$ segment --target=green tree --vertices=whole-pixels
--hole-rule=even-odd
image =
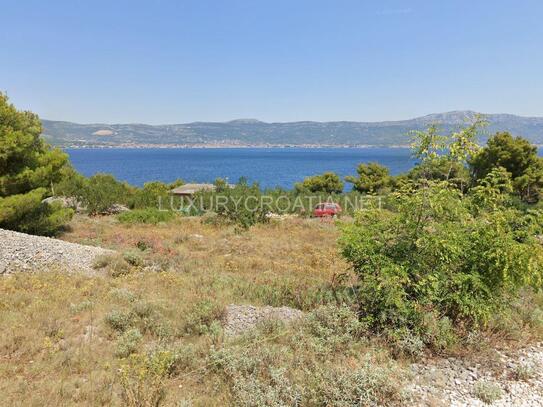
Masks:
[[[267,214],[270,209],[269,205],[263,203],[262,193],[257,183],[250,185],[243,176],[234,187],[226,188],[223,191],[211,193],[215,198],[215,207],[213,208],[219,216],[243,229],[247,229],[252,226],[258,223],[265,223],[268,221]]]
[[[482,129],[487,123],[482,116],[476,116],[469,125],[447,136],[440,134],[439,128],[435,125],[430,126],[427,130],[410,132],[413,139],[412,146],[413,156],[420,161],[407,175],[409,179],[417,181],[426,180],[446,181],[464,191],[468,185],[470,180],[467,161],[481,150],[476,140]]]
[[[537,156],[537,148],[527,140],[521,137],[514,137],[508,132],[496,133],[496,134],[488,140],[487,146],[470,160],[470,165],[472,176],[475,182],[479,182],[483,179],[494,169],[498,167],[502,167],[511,174],[514,190],[525,202],[535,202],[539,200],[541,189],[543,186],[543,159]]]
[[[82,200],[90,214],[97,214],[105,212],[115,204],[127,204],[134,190],[126,184],[119,182],[111,174],[96,174],[88,179],[82,194]]]
[[[136,190],[129,203],[132,208],[138,209],[149,208],[168,207],[170,195],[170,190],[173,189],[170,185],[165,184],[159,181],[145,182],[143,188]]]
[[[344,183],[343,183],[338,175],[332,172],[325,172],[324,174],[307,177],[300,183],[295,183],[295,189],[299,192],[324,193],[328,194],[341,193],[344,187]]]
[[[82,196],[88,182],[88,179],[76,171],[72,166],[69,164],[62,168],[61,172],[61,176],[59,182],[54,185],[54,194],[58,196],[73,197],[80,201],[82,200]]]
[[[447,327],[451,322],[459,327],[472,324],[483,325],[522,288],[530,286],[540,290],[543,280],[543,251],[536,237],[543,224],[543,212],[536,210],[524,211],[513,205],[511,198],[511,174],[503,167],[492,169],[468,194],[463,194],[448,178],[444,179],[403,180],[399,190],[391,194],[388,201],[389,210],[371,210],[358,212],[354,223],[344,226],[341,242],[342,253],[358,276],[357,294],[360,312],[372,328],[393,335],[407,331],[418,335],[432,347],[436,344],[432,326]],[[448,151],[433,154],[434,148],[420,148],[425,153],[420,156],[422,167],[444,155],[451,161],[466,166],[466,161],[476,152],[476,146],[471,145],[472,127],[441,141]],[[427,145],[428,137],[422,137],[418,146]],[[458,143],[460,134],[469,138]]]
[[[447,180],[463,191],[468,187],[470,180],[469,170],[465,165],[457,161],[451,159],[447,156],[441,156],[434,159],[422,161],[413,167],[406,175],[410,180],[420,180],[424,179],[429,180],[439,180],[443,181]]]
[[[371,194],[379,193],[390,185],[392,180],[388,168],[377,163],[373,162],[368,164],[362,163],[357,168],[358,177],[349,176],[345,177],[346,181],[353,184],[353,189],[359,192]]]
[[[29,233],[51,235],[56,233],[71,217],[73,213],[72,209],[63,208],[57,203],[49,204],[42,201],[52,194],[51,186],[61,178],[61,169],[66,166],[68,160],[67,155],[60,150],[51,148],[41,137],[41,123],[37,115],[26,111],[18,111],[8,100],[5,94],[0,93],[0,227]]]

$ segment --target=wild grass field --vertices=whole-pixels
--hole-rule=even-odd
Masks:
[[[110,216],[98,217],[76,216],[61,239],[117,250],[119,257],[98,259],[96,275],[84,275],[53,268],[43,273],[21,273],[0,279],[0,354],[0,400],[2,405],[127,405],[131,406],[290,405],[324,406],[377,405],[409,405],[409,394],[402,389],[409,378],[407,363],[422,351],[415,342],[391,344],[376,336],[368,335],[367,328],[350,308],[337,304],[348,303],[351,274],[337,247],[338,227],[335,222],[310,219],[291,219],[254,226],[247,231],[239,231],[233,226],[209,224],[200,218],[175,218],[159,225],[125,224]],[[239,337],[225,337],[220,322],[227,304],[287,306],[303,310],[308,316],[294,325],[269,322]],[[471,357],[490,358],[494,346],[515,346],[540,338],[541,331],[512,324],[506,329],[487,330],[472,346]],[[443,354],[470,354],[464,342],[443,350]],[[539,309],[536,303],[522,308],[526,319],[535,318]]]
[[[3,328],[0,333],[1,364],[0,371],[0,397],[3,405],[157,405],[159,399],[163,405],[183,405],[182,400],[195,405],[225,405],[240,397],[259,397],[246,386],[258,385],[248,381],[253,369],[262,370],[263,380],[270,380],[267,368],[291,369],[291,358],[301,359],[300,344],[291,339],[303,328],[288,331],[282,326],[265,327],[276,335],[255,334],[251,337],[226,342],[217,323],[226,304],[285,305],[309,311],[332,300],[331,284],[335,276],[346,271],[346,265],[338,255],[335,241],[338,233],[334,224],[302,220],[255,227],[250,232],[239,234],[230,227],[218,227],[204,224],[198,219],[179,219],[160,225],[122,225],[112,217],[94,217],[81,216],[74,219],[70,231],[63,236],[65,240],[115,249],[133,264],[106,259],[108,274],[89,276],[57,270],[32,274],[18,274],[0,280],[0,312]],[[321,356],[316,350],[310,358],[326,358],[339,367],[343,364],[333,356]],[[306,363],[300,359],[297,375],[305,375]],[[358,364],[357,357],[349,363]]]

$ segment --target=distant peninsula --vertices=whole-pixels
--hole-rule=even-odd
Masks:
[[[464,126],[478,114],[472,111],[454,111],[445,113],[433,114],[408,120],[375,122],[336,121],[332,122],[320,122],[310,121],[269,123],[251,119],[241,119],[224,122],[197,122],[181,124],[156,125],[138,124],[81,124],[63,121],[42,120],[44,137],[53,145],[65,148],[217,148],[240,147],[402,147],[410,144],[409,132],[424,129],[433,124],[437,124],[447,133]],[[508,114],[483,114],[489,123],[485,134],[480,135],[483,142],[488,135],[500,131],[508,131],[515,135],[521,135],[537,145],[543,145],[543,117],[525,117]]]

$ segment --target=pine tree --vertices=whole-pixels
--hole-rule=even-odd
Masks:
[[[54,234],[72,217],[72,209],[62,208],[60,204],[48,204],[42,200],[52,194],[52,185],[60,179],[62,168],[69,162],[66,154],[60,150],[51,148],[41,136],[41,123],[37,115],[27,111],[18,111],[9,101],[7,95],[0,93],[0,228],[15,230],[29,233],[50,235]]]

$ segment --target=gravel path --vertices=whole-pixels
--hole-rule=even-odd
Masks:
[[[411,389],[417,398],[412,405],[427,406],[451,406],[455,407],[492,405],[496,406],[539,407],[543,406],[543,343],[529,347],[509,352],[497,352],[496,357],[491,361],[481,361],[484,363],[469,362],[454,358],[439,359],[411,365],[411,369],[415,376]],[[492,402],[486,404],[480,397],[488,394],[494,394]]]
[[[97,247],[87,246],[66,242],[56,239],[32,235],[1,229],[0,230],[0,275],[9,274],[18,271],[33,271],[38,270],[44,266],[48,267],[53,266],[60,267],[69,271],[89,273],[94,273],[92,266],[97,257],[103,255],[113,254],[113,251]]]

